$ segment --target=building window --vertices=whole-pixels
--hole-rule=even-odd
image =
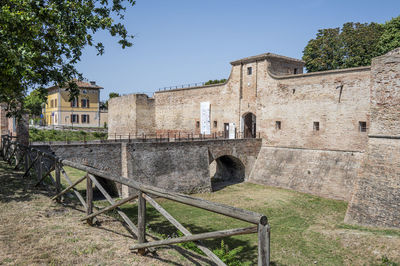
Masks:
[[[247,73],[248,75],[252,75],[252,67],[248,67],[247,69]]]
[[[313,131],[319,131],[320,129],[320,127],[319,122],[315,122],[317,121],[313,122]]]
[[[198,121],[196,121],[196,128],[200,128],[200,122]]]
[[[79,115],[75,114],[72,114],[71,117],[71,123],[79,123]]]
[[[89,99],[81,99],[81,107],[84,108],[89,108]]]
[[[81,123],[89,123],[89,115],[84,114],[82,115],[81,116]]]
[[[213,122],[214,128],[217,128],[217,121],[215,121]]]
[[[294,68],[294,72],[292,73],[297,74],[297,68]]]
[[[359,121],[359,132],[367,132],[367,125],[365,121]]]
[[[71,102],[71,107],[79,107],[78,103],[78,99],[76,98],[74,98]]]
[[[275,124],[275,129],[277,130],[281,130],[281,121],[276,121]]]

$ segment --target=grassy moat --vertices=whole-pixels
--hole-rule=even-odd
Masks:
[[[242,183],[227,187],[214,193],[198,194],[194,196],[266,214],[271,225],[271,259],[274,265],[398,265],[400,261],[400,230],[389,230],[348,225],[343,223],[347,205],[344,201],[332,200],[287,190],[246,183]],[[32,261],[29,252],[24,257],[24,251],[18,253],[19,260],[14,260],[14,257],[0,252],[0,264],[50,263],[61,256],[55,247],[59,245],[73,245],[70,251],[66,249],[62,255],[66,260],[57,261],[62,263],[97,264],[112,264],[117,261],[124,263],[156,265],[191,265],[195,263],[174,249],[157,248],[158,257],[144,257],[152,261],[144,261],[134,253],[130,253],[128,247],[136,241],[123,235],[129,235],[122,226],[115,228],[119,223],[115,223],[116,213],[112,212],[99,216],[100,226],[90,228],[78,220],[85,214],[70,207],[77,201],[68,199],[67,207],[51,202],[45,192],[41,193],[32,188],[24,188],[26,195],[25,203],[26,209],[19,219],[25,220],[56,208],[61,214],[45,216],[41,223],[36,224],[40,229],[45,222],[50,224],[47,233],[48,242],[39,244],[46,253],[46,257]],[[164,199],[156,200],[174,217],[194,233],[248,226],[250,224]],[[27,228],[29,224],[11,222],[7,223],[9,215],[20,210],[12,208],[11,204],[21,201],[21,196],[5,193],[6,186],[0,192],[0,222],[0,230],[0,235],[4,235],[0,240],[0,250],[5,247],[1,243],[7,243],[6,247],[19,246],[11,241],[12,230],[16,230],[22,235],[19,241],[36,248],[36,241],[31,243],[39,230],[33,225]],[[228,251],[240,247],[235,252],[238,259],[231,259],[232,265],[242,265],[257,263],[257,238],[255,234],[223,239]],[[148,204],[147,218],[149,232],[154,235],[165,237],[174,236],[178,234],[174,227]],[[136,222],[137,205],[134,203],[122,205],[122,209]],[[1,162],[1,180],[12,179],[11,170]],[[221,249],[221,239],[204,241],[211,250]],[[81,177],[83,173],[70,168],[65,168],[72,180]],[[103,199],[95,202],[97,206],[109,206]],[[186,244],[181,246],[193,253],[193,245]],[[85,182],[77,188],[83,191]],[[87,243],[87,238],[99,238]],[[81,246],[83,251],[79,251],[75,246]],[[112,244],[117,241],[124,241],[116,245]],[[67,218],[68,222],[59,223]],[[204,260],[199,264],[208,264]],[[37,198],[42,199],[38,204]],[[68,235],[61,234],[68,231]]]

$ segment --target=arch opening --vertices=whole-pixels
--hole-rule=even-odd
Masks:
[[[245,167],[243,163],[237,158],[233,156],[228,155],[224,155],[216,159],[209,164],[211,183],[212,187],[212,191],[217,191],[227,186],[243,182],[245,179]]]
[[[119,196],[117,184],[114,182],[110,180],[97,176],[96,177],[97,180],[100,184],[106,191],[111,197],[117,197]],[[102,199],[106,198],[104,196],[97,187],[95,187],[94,192],[94,198],[97,199]]]
[[[254,114],[250,112],[242,116],[243,126],[243,133],[245,138],[256,138],[256,115],[254,115]]]

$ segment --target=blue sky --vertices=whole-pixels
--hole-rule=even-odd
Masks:
[[[104,56],[97,56],[94,48],[88,47],[83,53],[82,59],[77,68],[88,80],[94,80],[104,88],[101,97],[104,101],[110,92],[117,92],[121,94],[145,92],[149,94],[158,88],[224,78],[228,78],[230,71],[230,61],[267,52],[271,52],[301,59],[303,49],[309,40],[315,37],[317,30],[322,28],[339,27],[346,22],[375,22],[382,23],[400,14],[400,1],[383,0],[379,1],[352,1],[312,0],[306,1],[216,0],[195,1],[191,0],[137,0],[133,7],[128,7],[124,22],[129,32],[135,35],[132,47],[123,50],[117,45],[117,40],[104,33],[96,33],[96,39],[104,43],[106,48]]]

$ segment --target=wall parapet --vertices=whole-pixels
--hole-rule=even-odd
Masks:
[[[287,79],[303,78],[308,77],[319,76],[324,75],[341,74],[355,72],[371,71],[371,66],[365,66],[363,67],[358,67],[342,69],[341,69],[322,71],[313,72],[300,74],[278,75],[273,73],[272,72],[268,66],[267,70],[268,74],[274,79],[282,80]]]

